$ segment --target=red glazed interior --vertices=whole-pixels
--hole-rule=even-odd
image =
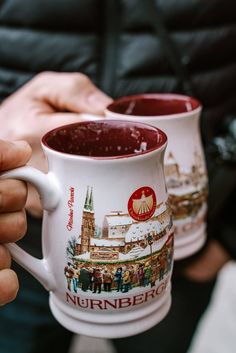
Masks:
[[[118,99],[108,106],[107,109],[112,112],[124,115],[139,116],[158,116],[178,114],[182,113],[186,113],[194,110],[201,106],[200,102],[195,99],[191,97],[175,94],[142,94],[144,95],[129,96]]]
[[[167,140],[166,135],[160,130],[154,127],[145,124],[127,121],[111,120],[106,120],[82,122],[68,125],[57,128],[47,133],[42,140],[43,144],[49,148],[63,153],[75,155],[103,158],[118,158],[130,156],[148,152],[159,148],[165,144]]]

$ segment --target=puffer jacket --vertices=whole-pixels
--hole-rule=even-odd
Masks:
[[[173,53],[166,47],[162,32],[168,36],[180,67],[187,75],[193,93],[203,104],[204,108],[201,125],[205,146],[219,133],[222,121],[229,115],[236,114],[236,53],[233,49],[236,38],[236,2],[232,0],[191,1],[185,0],[52,0],[0,0],[0,101],[8,96],[38,73],[47,70],[73,72],[82,72],[90,77],[95,84],[108,94],[115,97],[144,92],[184,92],[183,78],[173,62]],[[229,231],[228,242],[224,235],[220,237],[232,255],[236,256],[236,242]],[[229,204],[224,205],[224,210],[216,216],[219,225],[219,220],[229,216]],[[153,9],[146,5],[152,3]],[[213,203],[218,201],[213,196]]]

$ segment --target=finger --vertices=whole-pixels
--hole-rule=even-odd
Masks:
[[[80,113],[103,114],[105,109],[112,101],[112,99],[96,87],[87,76],[80,73],[64,73],[46,72],[37,76],[32,83],[36,88],[31,91],[39,100],[40,98],[53,106],[58,111],[68,111]],[[30,84],[26,89],[30,92]]]
[[[9,252],[6,247],[5,247],[2,245],[0,245],[0,270],[7,268],[10,268],[11,264],[11,257]]]
[[[0,171],[3,171],[21,166],[27,163],[30,158],[31,154],[31,149],[27,142],[23,141],[19,141],[11,142],[0,140]]]
[[[0,271],[0,305],[3,305],[15,299],[16,296],[19,288],[19,284],[17,276],[14,271],[13,271],[9,269],[5,269]]]
[[[0,239],[0,243],[11,242],[15,242],[23,237],[26,232],[27,228],[26,215],[24,210],[20,211],[10,213],[6,213],[0,214],[0,233],[1,237]]]
[[[23,182],[19,180],[5,179],[7,180],[0,180],[0,212],[10,212],[19,211],[23,209],[25,205],[27,197],[27,188],[26,183]]]
[[[47,132],[53,129],[64,125],[76,123],[84,121],[92,120],[96,120],[103,119],[103,117],[96,116],[83,114],[65,113],[55,113],[51,114],[45,114],[38,116],[38,121],[41,126],[42,126],[42,130],[39,135],[43,135]]]

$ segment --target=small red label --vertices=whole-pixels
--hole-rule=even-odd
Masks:
[[[145,186],[136,190],[131,196],[128,202],[128,211],[130,216],[134,219],[138,221],[145,221],[152,217],[155,211],[156,207],[156,197],[155,193],[153,189],[147,186]]]

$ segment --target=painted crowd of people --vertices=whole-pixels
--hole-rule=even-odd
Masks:
[[[67,282],[67,290],[77,293],[79,289],[85,292],[90,290],[92,293],[111,292],[112,290],[124,293],[135,287],[145,287],[151,284],[151,287],[155,286],[157,280],[160,281],[164,278],[165,274],[169,273],[171,270],[172,261],[170,256],[159,256],[158,259],[149,259],[147,262],[121,265],[114,266],[114,264],[98,265],[92,267],[88,264],[75,262],[68,262],[65,267],[64,272]]]

